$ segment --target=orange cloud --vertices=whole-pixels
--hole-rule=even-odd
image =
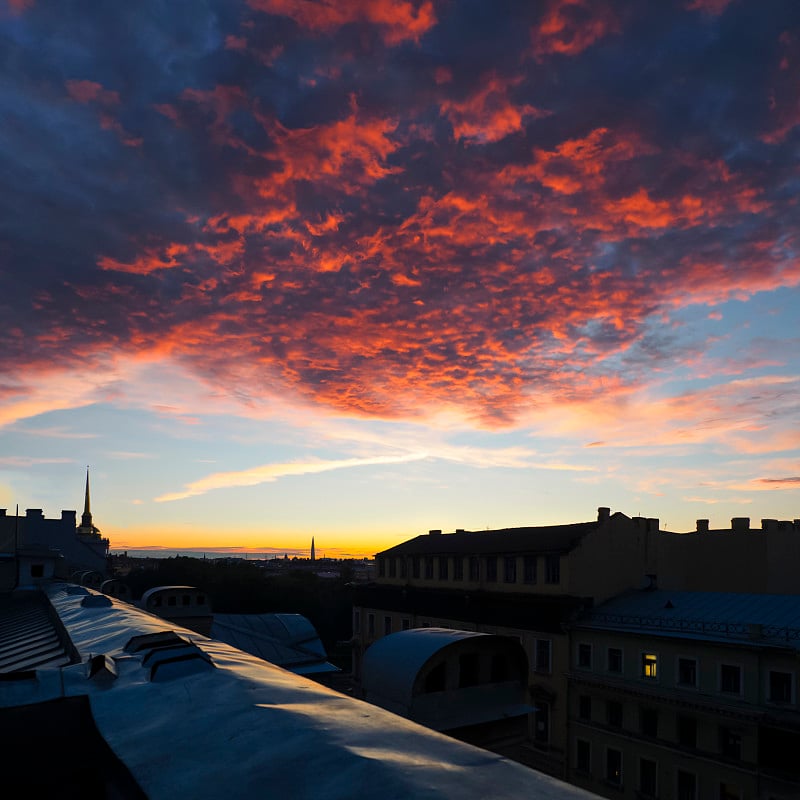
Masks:
[[[525,119],[543,116],[543,112],[528,104],[515,105],[509,98],[509,91],[521,82],[519,78],[508,80],[493,74],[488,76],[474,94],[462,101],[444,100],[440,105],[440,112],[451,122],[456,139],[474,140],[480,143],[495,142],[522,130]]]
[[[531,34],[534,55],[538,59],[548,55],[557,54],[574,56],[580,53],[605,36],[620,32],[619,24],[607,4],[594,0],[550,0],[543,16],[538,25],[532,29]]]
[[[250,7],[270,14],[290,17],[301,27],[316,34],[333,32],[345,25],[358,22],[366,22],[378,26],[386,44],[392,46],[408,41],[418,42],[423,35],[435,25],[437,21],[432,2],[428,0],[417,4],[403,0],[323,0],[319,2],[308,0],[248,0]]]

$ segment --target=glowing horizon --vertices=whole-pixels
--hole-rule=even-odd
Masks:
[[[144,1],[123,16],[101,8],[67,13],[55,2],[16,0],[0,8],[0,35],[9,54],[2,88],[0,292],[4,370],[0,383],[0,508],[80,509],[85,465],[90,464],[94,521],[116,550],[151,546],[304,549],[315,535],[319,548],[369,554],[433,528],[472,530],[589,521],[603,505],[631,516],[657,517],[671,531],[693,530],[699,517],[722,529],[735,517],[800,518],[800,236],[798,232],[800,7],[740,0],[680,0],[652,5],[613,0],[451,5],[437,0],[249,0],[209,3],[189,14]]]

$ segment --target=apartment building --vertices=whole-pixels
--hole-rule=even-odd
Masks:
[[[800,600],[797,596],[653,590],[627,592],[590,611],[570,627],[571,662],[569,670],[569,781],[609,798],[659,798],[663,800],[791,800],[800,796],[800,720],[797,703],[797,678],[800,649]]]
[[[511,636],[521,641],[528,660],[530,701],[536,710],[530,715],[528,743],[510,756],[560,778],[573,773],[574,745],[567,731],[573,715],[570,681],[575,661],[569,631],[572,623],[590,609],[633,589],[661,587],[676,591],[748,592],[753,595],[779,593],[796,597],[800,592],[796,576],[800,561],[800,521],[761,520],[761,528],[751,528],[748,518],[734,518],[729,529],[711,529],[707,520],[697,520],[697,530],[680,534],[661,530],[658,519],[628,516],[601,506],[595,520],[563,525],[445,533],[433,529],[376,555],[376,581],[355,588],[353,616],[353,677],[359,682],[362,656],[371,643],[390,633],[419,627],[441,627]]]

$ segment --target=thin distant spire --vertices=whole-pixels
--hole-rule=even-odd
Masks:
[[[315,560],[315,543],[313,535],[312,537],[311,544],[310,558],[311,562]]]
[[[90,498],[89,477],[89,467],[87,464],[86,473],[85,496],[85,502],[83,514],[85,518],[88,514],[89,520],[89,524],[91,524]]]

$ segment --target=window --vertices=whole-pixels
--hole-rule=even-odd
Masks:
[[[607,701],[606,706],[607,718],[607,722],[609,726],[620,728],[622,727],[623,717],[623,706],[621,702],[617,701]]]
[[[497,559],[494,555],[486,558],[486,580],[489,582],[497,582]]]
[[[449,565],[448,563],[449,559],[444,556],[438,556],[438,576],[440,580],[447,580],[449,571],[448,569]]]
[[[476,653],[466,653],[459,656],[459,688],[465,688],[479,684],[479,655]]]
[[[360,610],[354,610],[353,617],[353,632],[359,635],[360,631]]]
[[[535,741],[539,744],[547,744],[549,741],[549,713],[550,705],[545,701],[537,703],[534,715],[534,727],[535,725],[534,735]]]
[[[592,716],[591,709],[591,697],[587,695],[579,695],[578,712],[579,718],[583,720],[590,721]]]
[[[407,578],[407,560],[404,556],[398,559],[400,567],[400,577],[404,579]]]
[[[405,631],[410,629],[410,620],[407,618],[402,618],[401,623],[401,629]]]
[[[584,643],[579,643],[577,651],[577,665],[582,668],[590,669],[592,665],[592,645]]]
[[[658,734],[658,710],[651,708],[642,708],[640,711],[640,728],[642,736],[650,738],[657,738]]]
[[[580,739],[576,739],[576,770],[588,773],[591,773],[591,747],[590,742]]]
[[[419,556],[412,556],[412,577],[416,579],[420,579],[420,560]]]
[[[677,770],[677,792],[676,794],[677,800],[697,800],[697,782],[696,775],[682,770]]]
[[[31,564],[30,569],[30,573],[32,578],[39,578],[44,577],[44,564]]]
[[[655,797],[657,794],[657,763],[652,760],[644,758],[640,758],[639,765],[639,789],[642,795],[649,797]]]
[[[607,657],[607,668],[608,672],[617,673],[622,673],[623,669],[623,661],[622,650],[618,648],[608,648]]]
[[[167,605],[170,606],[176,606],[177,602],[177,598],[173,595],[169,595],[167,599]]]
[[[692,658],[679,657],[678,660],[678,684],[682,686],[697,687],[697,661]]]
[[[377,559],[378,565],[378,573],[379,577],[385,577],[385,560],[382,556]]]
[[[459,556],[456,556],[453,561],[453,581],[463,581],[463,557]]]
[[[396,559],[391,556],[388,560],[388,573],[390,578],[395,578],[397,574],[397,570]]]
[[[187,606],[191,605],[191,596],[187,594],[186,594],[182,596],[182,605]]]
[[[153,606],[158,607],[162,606],[162,598],[158,596],[157,596],[153,598]]]
[[[537,580],[537,560],[536,556],[524,556],[524,582],[527,584],[535,584]]]
[[[606,755],[606,780],[617,787],[622,785],[622,753],[616,749],[608,748]]]
[[[642,653],[641,662],[641,677],[649,679],[657,680],[658,672],[658,656],[653,653]]]
[[[197,605],[205,605],[205,596],[203,595],[198,595],[197,598]]]
[[[368,636],[373,637],[375,634],[375,617],[373,613],[369,613],[368,616]]]
[[[545,557],[545,582],[549,584],[558,584],[560,581],[560,555],[549,555]]]
[[[504,560],[504,581],[507,583],[516,583],[516,557],[512,556],[507,556]]]
[[[740,733],[734,729],[724,726],[720,726],[719,730],[720,738],[720,750],[723,755],[727,757],[738,761],[741,760],[741,746],[742,738]]]
[[[741,694],[741,668],[735,665],[723,664],[720,667],[720,691],[726,693],[737,694]]]
[[[682,715],[677,716],[677,739],[679,744],[684,747],[692,748],[696,748],[697,740],[697,724],[695,718]]]
[[[472,582],[480,582],[480,559],[476,556],[471,556],[469,559],[469,580]]]
[[[384,635],[390,635],[392,632],[392,616],[384,616]]]
[[[791,673],[770,670],[769,675],[768,698],[769,702],[776,703],[792,703],[793,674]]]
[[[535,643],[535,672],[551,673],[551,640],[547,639],[537,639]]]
[[[425,579],[433,579],[433,557],[428,555],[425,559]]]

